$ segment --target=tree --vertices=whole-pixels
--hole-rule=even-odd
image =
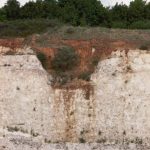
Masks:
[[[26,3],[21,9],[21,18],[25,18],[32,19],[36,17],[35,7],[35,3],[32,1],[30,1]]]
[[[58,0],[58,4],[62,13],[60,15],[63,21],[64,20],[65,22],[69,22],[74,25],[90,25],[92,26],[101,24],[106,18],[105,17],[106,10],[103,6],[100,1],[96,0]]]
[[[44,0],[43,3],[43,17],[46,18],[52,19],[57,17],[58,15],[58,10],[59,12],[58,6],[56,0]]]
[[[115,3],[117,4],[113,7],[112,8],[110,11],[111,11],[112,20],[115,21],[126,21],[128,16],[128,6],[122,3],[121,4]]]
[[[36,2],[30,1],[25,4],[21,9],[21,17],[23,18],[27,18],[31,19],[36,18],[42,18],[43,16],[43,10],[44,12],[43,5],[43,1],[41,0],[37,0]]]
[[[4,5],[4,10],[5,8],[7,18],[13,20],[14,19],[18,19],[20,16],[20,3],[16,0],[8,0],[5,6]]]
[[[47,18],[52,19],[56,17],[57,15],[57,10],[58,12],[56,1],[54,0],[43,0],[45,1],[40,0],[36,0],[36,2],[30,1],[25,4],[21,9],[21,17],[24,18],[31,18],[29,19],[38,18]]]
[[[2,9],[1,7],[0,12],[0,21],[3,21],[7,19],[6,17],[6,13],[3,7]]]
[[[146,15],[145,11],[146,13],[146,1],[142,0],[135,0],[131,2],[130,3],[129,9],[128,20],[131,22],[137,21],[145,19]]]
[[[58,50],[55,56],[52,61],[52,68],[57,72],[64,72],[72,69],[77,65],[78,61],[78,56],[75,51],[72,47],[63,47],[65,48],[58,49]]]
[[[150,20],[150,1],[146,6],[145,12],[146,16],[146,19]]]

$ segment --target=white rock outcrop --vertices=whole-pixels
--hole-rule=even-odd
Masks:
[[[12,55],[17,54],[21,55],[24,54],[25,55],[30,54],[34,54],[33,49],[32,51],[31,47],[25,46],[21,48],[22,47],[18,48],[13,48],[2,46],[0,46],[0,55]]]

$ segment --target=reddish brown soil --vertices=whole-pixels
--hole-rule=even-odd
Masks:
[[[130,48],[133,48],[135,44],[127,41],[115,41],[113,40],[111,41],[107,39],[101,39],[83,40],[62,40],[60,39],[54,40],[52,38],[51,43],[52,47],[40,47],[36,45],[36,42],[32,43],[32,47],[38,51],[43,52],[47,57],[49,62],[48,65],[49,65],[48,68],[51,69],[50,62],[55,55],[57,48],[55,47],[53,47],[53,45],[57,45],[59,42],[58,47],[60,47],[64,45],[70,46],[74,48],[80,57],[80,63],[77,69],[80,72],[84,71],[88,71],[91,66],[92,59],[96,58],[103,59],[107,57],[111,54],[111,52],[116,50],[119,48],[125,49],[126,50]],[[93,51],[94,48],[94,53]],[[53,44],[52,42],[53,40]]]
[[[21,48],[23,46],[24,38],[14,38],[12,39],[0,39],[0,46],[6,47],[10,47],[12,49]]]
[[[97,60],[101,60],[107,58],[111,53],[111,52],[116,50],[119,48],[127,50],[130,48],[134,48],[136,43],[132,43],[128,41],[114,40],[112,40],[104,38],[88,40],[64,40],[60,38],[52,38],[49,40],[50,46],[41,46],[37,43],[38,37],[33,36],[31,41],[27,43],[36,51],[34,52],[41,52],[45,54],[47,58],[45,65],[46,70],[50,73],[54,75],[54,71],[51,67],[51,60],[53,59],[58,48],[63,46],[65,45],[73,47],[76,51],[80,58],[79,65],[69,72],[66,73],[68,74],[72,74],[75,80],[72,81],[65,85],[66,88],[70,87],[75,88],[80,86],[81,88],[81,85],[86,86],[88,84],[84,81],[78,80],[78,84],[77,85],[77,80],[78,76],[84,72],[88,72],[93,73],[95,69],[95,65],[93,65],[93,61]],[[19,38],[15,38],[17,39],[0,39],[0,46],[10,47],[13,51],[16,48],[22,47],[27,39]],[[59,84],[55,84],[55,87],[59,87]]]

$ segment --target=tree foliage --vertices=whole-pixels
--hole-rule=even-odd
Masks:
[[[6,13],[5,9],[0,9],[0,21],[2,21],[6,20]]]
[[[12,20],[13,19],[19,19],[20,15],[20,3],[16,0],[8,0],[5,6],[4,7],[5,12],[6,10],[6,14],[7,18]]]
[[[130,1],[129,12],[129,21],[133,22],[134,21],[143,20],[141,19],[146,19],[146,14],[147,16],[146,11],[146,1],[142,0],[135,0],[131,2]]]
[[[7,2],[3,8],[0,8],[0,21],[6,20],[27,19],[38,19],[42,18],[47,19],[57,19],[63,22],[68,23],[75,26],[98,26],[117,27],[130,28],[130,26],[136,22],[146,21],[150,21],[150,1],[149,3],[144,0],[135,0],[131,1],[129,6],[126,5],[122,3],[120,4],[116,3],[116,5],[110,8],[105,8],[99,0],[41,0],[31,1],[27,2],[24,6],[20,6],[20,3],[16,0],[7,0]]]
[[[88,25],[93,26],[100,25],[106,19],[105,14],[106,13],[105,9],[101,3],[100,1],[96,0],[63,0],[59,0],[58,2],[61,12],[62,12],[61,15],[62,20],[65,20],[63,21],[68,22],[74,25]]]
[[[116,5],[109,11],[111,11],[112,19],[112,20],[117,21],[127,20],[128,16],[128,8],[125,4],[121,3],[121,4],[116,3]]]
[[[65,48],[58,49],[58,50],[53,60],[52,61],[52,67],[55,71],[59,72],[63,72],[73,69],[77,64],[78,60],[78,56],[75,51],[72,47],[63,47]]]

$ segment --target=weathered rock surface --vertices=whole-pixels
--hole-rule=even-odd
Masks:
[[[14,54],[21,55],[25,54],[23,55],[28,54],[34,54],[32,49],[30,47],[26,46],[22,48],[20,47],[14,49],[10,47],[0,46],[0,55],[16,55]]]
[[[19,55],[9,56],[11,55],[0,56],[0,137],[0,149],[17,150],[28,150],[33,149],[37,150],[68,149],[72,150],[77,149],[81,150],[86,149],[107,149],[111,150],[124,149],[149,149],[150,136],[149,132],[150,126],[150,72],[150,52],[135,50],[127,53],[119,51],[112,53],[111,57],[100,62],[95,72],[91,78],[91,83],[88,87],[76,89],[54,89],[51,87],[50,78],[42,67],[35,55]],[[90,142],[94,144],[70,144],[73,143],[80,143],[82,142]],[[58,142],[70,142],[67,144],[51,144]]]

